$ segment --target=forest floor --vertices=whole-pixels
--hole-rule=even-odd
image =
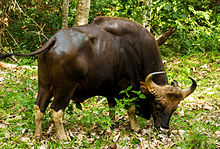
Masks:
[[[65,129],[71,140],[65,141],[58,141],[55,132],[55,127],[48,109],[43,119],[43,139],[40,141],[34,138],[35,125],[34,114],[34,104],[37,94],[37,67],[9,67],[0,65],[0,148],[38,148],[42,149],[51,148],[102,148],[106,149],[149,148],[202,148],[206,149],[211,148],[220,148],[220,93],[220,57],[219,52],[210,52],[206,53],[195,53],[190,55],[171,57],[163,57],[163,61],[165,65],[166,71],[170,82],[174,79],[178,82],[180,87],[185,88],[191,85],[191,81],[187,78],[187,74],[197,81],[198,86],[194,93],[180,103],[178,108],[171,118],[170,127],[170,131],[159,134],[154,130],[152,119],[148,120],[138,117],[138,122],[141,129],[140,134],[130,131],[128,118],[126,109],[116,109],[116,121],[117,127],[113,127],[112,123],[108,115],[108,110],[107,102],[104,97],[94,97],[87,100],[82,104],[82,110],[76,108],[73,103],[69,105],[65,112],[63,121]]]

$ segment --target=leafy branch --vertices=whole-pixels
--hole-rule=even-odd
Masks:
[[[37,34],[40,35],[40,34],[44,36],[44,39],[45,37],[48,41],[48,38],[44,35],[43,30],[44,27],[42,27],[36,23],[33,19],[23,12],[23,11],[20,6],[17,2],[16,0],[14,0],[14,1],[18,8],[21,13],[29,19],[40,29],[38,33],[37,31]],[[44,24],[44,26],[45,26],[45,25]]]

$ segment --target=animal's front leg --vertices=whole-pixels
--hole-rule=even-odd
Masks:
[[[51,109],[50,111],[54,122],[55,124],[56,129],[57,133],[57,137],[58,136],[60,140],[65,140],[69,139],[69,136],[68,138],[65,132],[62,119],[63,117],[63,110],[60,110],[56,112],[55,110]]]
[[[41,139],[42,135],[42,120],[43,114],[40,110],[39,106],[35,105],[34,104],[35,114],[35,128],[36,126],[35,136],[37,139]]]
[[[129,108],[128,112],[130,124],[131,129],[135,131],[135,132],[139,132],[140,128],[138,126],[135,114],[135,106],[133,105]]]

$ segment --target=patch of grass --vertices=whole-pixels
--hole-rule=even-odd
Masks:
[[[64,117],[64,126],[66,131],[72,139],[68,141],[62,142],[56,140],[55,130],[51,116],[47,110],[43,120],[43,125],[44,137],[41,142],[34,139],[35,124],[34,119],[34,111],[33,107],[37,93],[37,70],[15,69],[6,69],[0,68],[0,84],[1,88],[0,93],[0,148],[107,148],[112,147],[123,148],[121,147],[130,148],[192,148],[197,149],[204,148],[219,148],[219,132],[220,116],[219,108],[220,106],[219,101],[220,97],[219,92],[220,88],[219,84],[220,80],[220,57],[219,53],[214,51],[206,53],[195,53],[190,55],[171,57],[163,57],[165,64],[168,77],[170,81],[174,79],[178,81],[180,87],[185,88],[191,85],[191,81],[187,78],[187,74],[197,80],[198,86],[195,92],[180,103],[179,107],[171,118],[170,131],[166,134],[159,134],[154,130],[152,120],[148,120],[138,117],[138,122],[142,130],[141,133],[134,133],[129,128],[129,122],[126,109],[119,109],[116,114],[116,123],[112,123],[108,114],[109,109],[107,105],[107,101],[100,98],[92,98],[85,101],[82,105],[82,110],[76,108],[75,104],[70,104],[66,110]],[[50,127],[52,131],[47,133]]]

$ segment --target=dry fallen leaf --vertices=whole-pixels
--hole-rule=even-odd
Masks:
[[[114,137],[113,141],[116,142],[118,141],[120,134],[120,132],[118,132],[114,131],[113,133]]]
[[[219,139],[220,139],[220,131],[217,131],[213,134],[214,138]]]
[[[47,145],[41,145],[40,147],[39,145],[39,149],[47,149]]]
[[[22,129],[22,134],[29,132],[28,131],[28,129]]]
[[[0,124],[0,129],[2,129],[6,127],[8,125],[2,124]]]
[[[8,133],[4,133],[5,138],[10,138],[10,134]]]
[[[113,145],[108,147],[108,149],[117,149],[117,144],[115,144]]]
[[[80,116],[76,119],[78,120],[81,120],[82,116]]]
[[[173,130],[170,132],[174,134],[178,133],[178,130]]]
[[[195,102],[195,100],[192,96],[188,96],[190,97],[185,98],[186,101],[191,102]]]
[[[181,137],[183,137],[186,131],[184,130],[178,130]]]
[[[180,110],[182,111],[179,111],[178,115],[183,116],[185,116],[184,110]]]
[[[204,110],[206,110],[210,111],[214,108],[208,105],[204,105]]]
[[[20,140],[20,141],[25,142],[31,141],[30,140],[30,138],[26,137],[22,137]]]

